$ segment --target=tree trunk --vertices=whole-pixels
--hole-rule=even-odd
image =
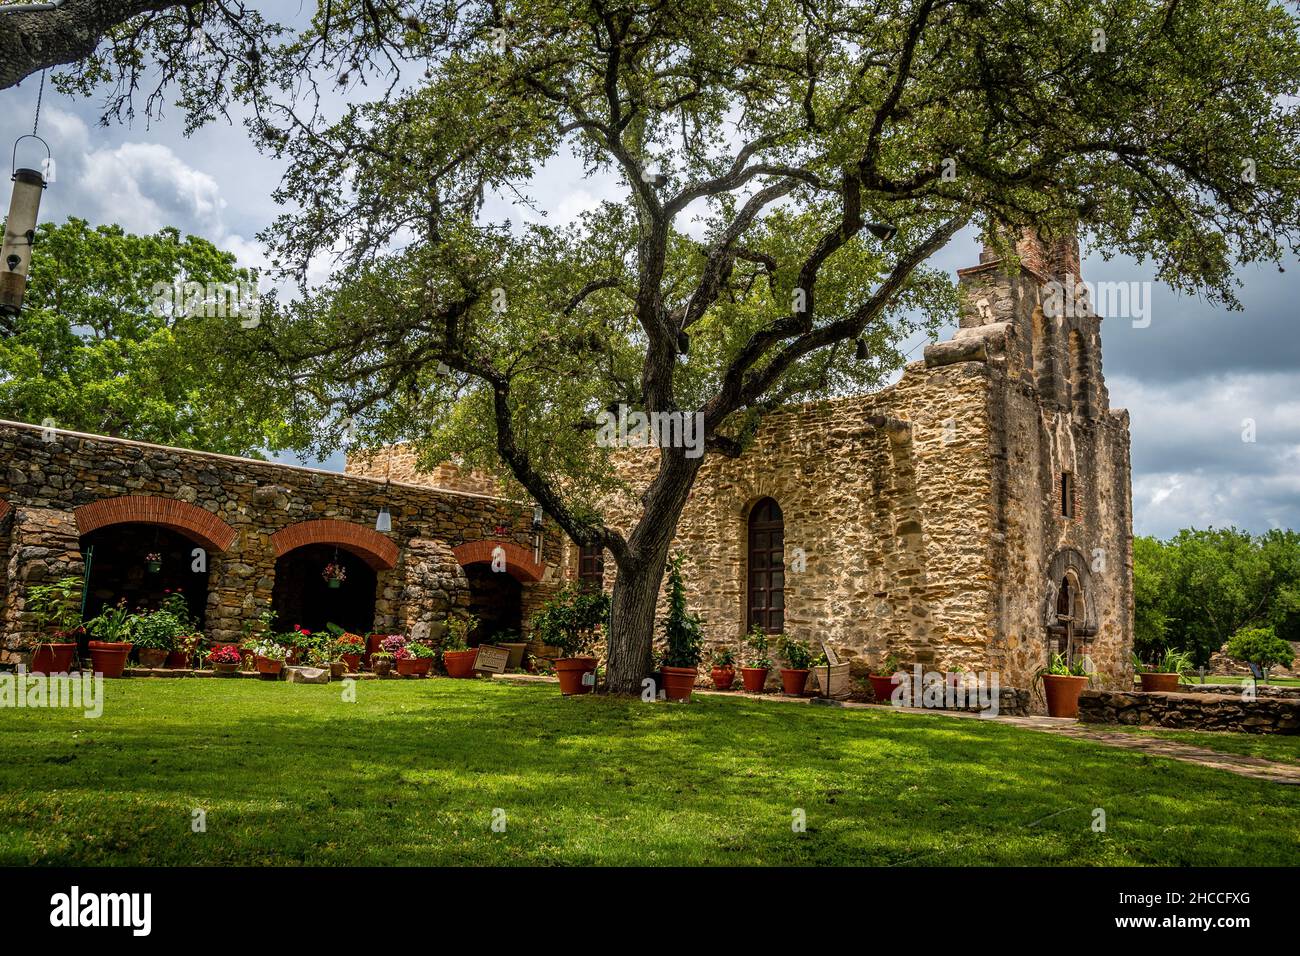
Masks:
[[[625,571],[620,567],[614,586],[612,597],[612,628],[608,639],[606,685],[608,692],[618,694],[640,694],[643,680],[650,673],[656,606],[665,570],[667,543],[649,564]]]

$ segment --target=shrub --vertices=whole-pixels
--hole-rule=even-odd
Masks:
[[[664,624],[664,633],[666,645],[663,661],[664,666],[686,668],[697,667],[701,657],[703,635],[699,616],[688,612],[686,604],[684,575],[682,571],[684,556],[679,553],[672,558],[669,564],[667,583],[669,602],[668,612]]]
[[[609,611],[609,596],[602,592],[584,592],[572,587],[566,587],[545,603],[533,618],[534,634],[542,643],[560,648],[561,652],[568,657],[581,656],[590,651],[596,638],[595,629],[606,621]]]
[[[782,656],[793,670],[809,669],[813,661],[813,654],[807,642],[782,635],[779,642],[779,649]]]
[[[1266,674],[1271,667],[1280,665],[1289,666],[1294,659],[1294,652],[1290,643],[1277,636],[1273,627],[1240,628],[1225,645],[1225,651],[1231,658],[1246,663],[1254,664]]]
[[[440,644],[440,650],[444,652],[456,652],[468,650],[468,635],[478,624],[478,618],[472,615],[464,616],[449,616],[445,622],[445,629]]]
[[[729,646],[723,646],[713,652],[712,661],[714,666],[721,669],[727,669],[734,668],[735,662],[735,655],[733,649]]]
[[[173,649],[176,639],[184,635],[188,629],[182,621],[169,611],[161,610],[136,617],[133,633],[133,643],[138,648],[169,651]]]
[[[748,667],[771,669],[772,663],[768,655],[770,645],[768,634],[757,624],[753,624],[743,640],[751,653],[747,654]]]

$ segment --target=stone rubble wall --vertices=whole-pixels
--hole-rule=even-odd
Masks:
[[[378,572],[375,630],[429,631],[436,636],[448,611],[469,606],[468,582],[451,549],[466,542],[486,540],[512,542],[531,552],[534,545],[531,505],[515,501],[115,439],[61,432],[46,442],[40,427],[0,422],[0,498],[11,506],[0,523],[0,544],[6,570],[0,660],[11,660],[23,641],[36,635],[24,601],[28,585],[83,573],[75,508],[122,496],[146,496],[187,503],[217,516],[237,532],[231,547],[208,554],[209,586],[204,632],[213,640],[236,640],[271,598],[277,557],[270,538],[278,531],[306,520],[335,519],[373,530],[379,508],[390,509],[393,532],[383,536],[397,546],[397,566]],[[561,537],[552,529],[544,537],[543,564],[562,564]],[[554,584],[524,583],[524,607],[535,606]]]
[[[1082,692],[1079,701],[1079,718],[1086,723],[1135,725],[1186,729],[1254,733],[1300,734],[1300,699],[1285,697],[1260,697],[1253,701],[1244,699],[1241,694],[1180,693],[1150,693],[1119,691],[1089,691]]]

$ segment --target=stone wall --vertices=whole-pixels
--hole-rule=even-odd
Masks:
[[[503,494],[498,481],[492,476],[477,470],[467,470],[454,462],[442,462],[431,469],[420,470],[415,451],[405,443],[381,448],[361,450],[348,456],[345,471],[351,475],[412,484],[474,494],[497,496]]]
[[[1116,691],[1083,691],[1079,701],[1079,718],[1088,723],[1160,726],[1170,728],[1257,733],[1300,734],[1300,699],[1288,697],[1260,697],[1255,700],[1246,700],[1239,694],[1185,693],[1151,693]]]
[[[498,498],[60,431],[48,442],[39,427],[0,422],[0,499],[10,506],[0,523],[0,539],[7,576],[3,608],[3,659],[9,659],[23,640],[35,634],[24,600],[28,584],[83,572],[80,535],[128,519],[171,527],[206,548],[209,588],[204,625],[209,638],[235,640],[271,597],[277,559],[287,548],[306,543],[330,543],[365,557],[377,571],[375,629],[439,633],[447,611],[469,605],[468,584],[455,549],[480,546],[468,560],[479,560],[499,543],[508,553],[507,572],[522,580],[525,610],[552,589],[545,567],[562,563],[561,537],[550,528],[545,532],[540,563],[533,560],[532,505]],[[390,509],[392,532],[381,534],[373,530],[381,506]]]

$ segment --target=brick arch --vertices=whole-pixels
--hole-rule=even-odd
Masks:
[[[271,536],[271,542],[277,558],[305,545],[316,544],[334,545],[358,556],[376,571],[392,569],[397,563],[399,552],[397,545],[379,533],[361,524],[335,519],[322,519],[299,522],[282,529]]]
[[[2,521],[7,515],[11,508],[10,502],[0,499],[0,521]]]
[[[541,582],[545,569],[544,565],[534,562],[531,551],[513,542],[486,539],[464,543],[452,549],[459,564],[463,566],[471,564],[492,561],[494,550],[499,547],[503,549],[506,560],[506,571],[517,580],[528,583]]]
[[[229,524],[211,512],[183,501],[157,496],[136,496],[132,495],[100,500],[77,508],[74,512],[80,536],[115,524],[138,523],[164,527],[177,532],[211,551],[226,551],[236,539],[237,533]]]

